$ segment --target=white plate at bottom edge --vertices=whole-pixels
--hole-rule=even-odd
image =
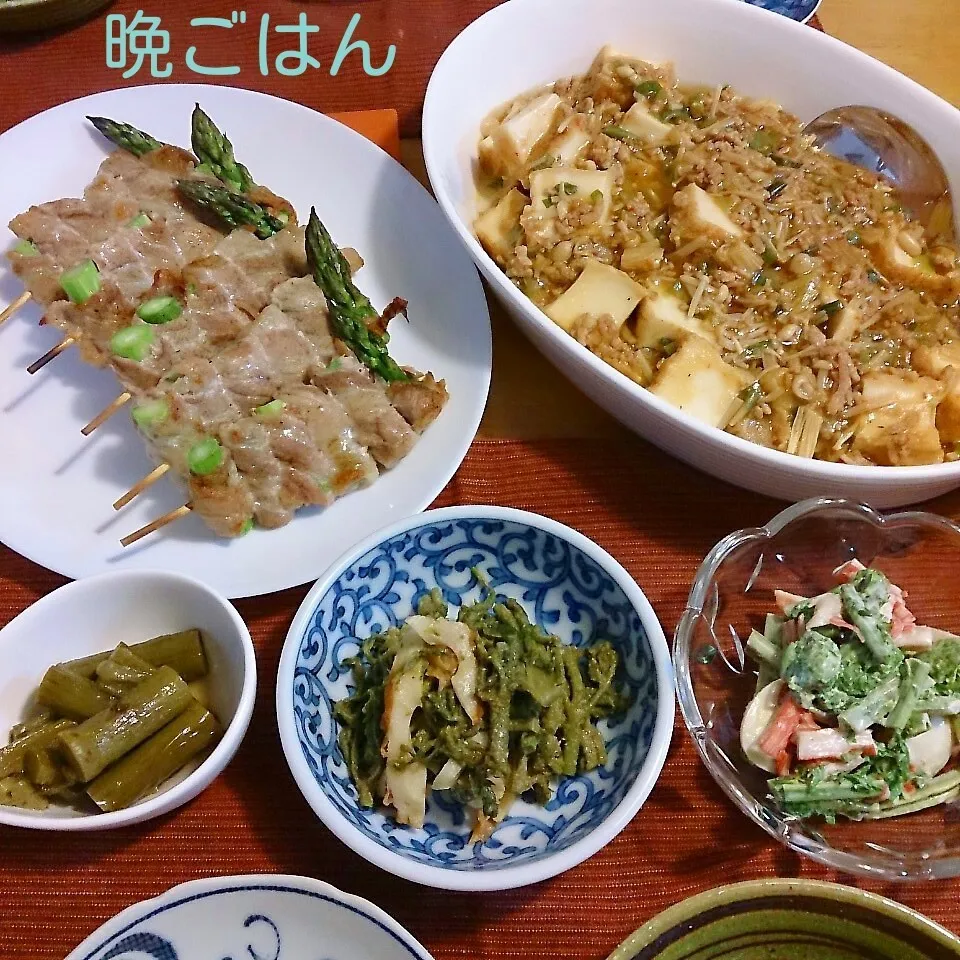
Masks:
[[[302,105],[242,89],[194,84],[163,84],[109,91],[66,103],[33,117],[0,136],[0,174],[19,186],[0,197],[0,222],[5,223],[32,204],[81,194],[108,150],[84,117],[99,114],[135,124],[166,142],[189,146],[190,112],[198,101],[232,140],[237,154],[256,178],[293,202],[303,223],[313,204],[338,244],[356,247],[366,261],[357,283],[378,307],[401,295],[409,301],[409,324],[398,318],[391,326],[391,352],[397,360],[446,380],[451,399],[408,457],[367,489],[348,495],[327,509],[305,508],[285,527],[232,540],[216,538],[197,516],[188,516],[124,550],[119,539],[184,502],[183,490],[168,476],[117,514],[110,505],[154,466],[126,411],[121,411],[87,440],[79,429],[121,392],[112,372],[87,367],[71,348],[31,378],[24,368],[61,339],[57,329],[38,326],[40,311],[30,303],[0,328],[0,542],[49,569],[75,579],[115,569],[149,568],[175,571],[199,579],[232,599],[269,593],[311,581],[351,545],[376,530],[427,507],[456,471],[476,433],[487,397],[492,362],[489,314],[477,271],[428,192],[395,160],[357,132]],[[14,301],[23,288],[3,258],[0,262],[0,305]],[[278,149],[278,133],[290,135],[290,144]]]
[[[245,960],[248,956],[264,960],[301,960],[322,957],[332,960],[432,960],[430,954],[404,928],[372,903],[341,892],[329,884],[307,878],[277,875],[253,875],[202,879],[174,887],[161,896],[127,908],[90,936],[68,956],[67,960]]]

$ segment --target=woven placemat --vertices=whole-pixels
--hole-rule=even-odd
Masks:
[[[7,960],[56,960],[121,908],[192,878],[233,873],[278,872],[312,876],[373,900],[403,923],[441,960],[455,957],[600,960],[636,926],[684,897],[719,884],[767,876],[806,876],[856,883],[801,859],[749,824],[717,788],[701,764],[680,721],[662,777],[643,810],[613,843],[575,870],[532,888],[500,894],[451,894],[418,887],[372,868],[337,841],[312,815],[285,766],[274,717],[273,682],[286,630],[305,588],[237,604],[255,636],[261,677],[256,713],[247,738],[232,766],[192,804],[156,821],[114,833],[55,836],[0,829],[0,956]],[[478,441],[436,504],[496,503],[541,512],[582,531],[620,559],[645,591],[670,636],[684,604],[698,561],[721,536],[738,527],[766,522],[780,505],[715,481],[666,457],[638,439],[622,443],[570,441]],[[62,581],[7,551],[0,552],[0,623]],[[862,885],[912,906],[955,931],[960,931],[960,881],[932,885]],[[939,506],[956,509],[955,499]]]

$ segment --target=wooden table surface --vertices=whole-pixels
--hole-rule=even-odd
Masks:
[[[0,959],[57,960],[116,911],[186,880],[225,873],[299,873],[324,879],[376,902],[403,923],[440,960],[471,957],[475,960],[600,960],[631,930],[670,904],[720,883],[775,875],[812,877],[856,884],[901,901],[960,933],[960,880],[936,886],[865,883],[819,867],[786,850],[746,822],[706,774],[679,720],[665,770],[643,811],[615,841],[577,869],[532,889],[480,896],[444,894],[392,879],[350,853],[316,822],[288,775],[276,737],[272,684],[285,631],[306,588],[236,604],[254,635],[262,681],[252,727],[234,763],[199,799],[168,817],[117,833],[53,837],[0,828]],[[670,635],[681,612],[691,578],[703,554],[728,531],[768,520],[779,505],[708,479],[631,436],[557,374],[494,307],[494,373],[491,395],[477,444],[437,503],[499,503],[541,512],[577,527],[616,556],[641,584]],[[242,62],[243,74],[225,81],[274,93],[327,112],[396,106],[402,119],[404,163],[423,176],[417,133],[423,90],[435,59],[458,31],[497,0],[262,0],[255,10],[291,22],[302,9],[321,26],[321,58],[328,65],[344,27],[358,8],[375,51],[398,44],[396,66],[386,77],[370,78],[350,61],[337,78],[319,72],[301,78],[262,77],[257,70],[255,44],[235,44],[225,30],[203,50],[215,62]],[[910,75],[954,103],[960,103],[960,19],[948,15],[954,0],[824,0],[819,17],[825,29]],[[0,40],[0,130],[65,99],[150,78],[124,79],[104,65],[102,15],[61,34]],[[241,3],[117,0],[109,11],[130,17],[140,8],[169,26],[178,63],[170,81],[199,80],[182,68],[190,16],[223,14]],[[0,547],[0,626],[63,581]],[[959,495],[938,503],[938,508],[960,515]]]

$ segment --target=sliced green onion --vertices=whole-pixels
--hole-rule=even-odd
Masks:
[[[13,252],[25,257],[31,257],[39,255],[39,250],[32,241],[25,239],[21,239],[13,248]]]
[[[165,421],[169,415],[169,408],[166,400],[151,400],[135,406],[131,412],[132,417],[135,423],[141,430],[148,431]]]
[[[867,270],[867,279],[874,283],[881,284],[882,279],[880,274],[874,269]]]
[[[677,349],[677,345],[674,339],[665,337],[659,339],[658,344],[663,354],[668,357],[675,353]]]
[[[589,199],[595,204],[600,203],[603,199],[603,192],[599,189],[595,189],[590,195]]]
[[[576,185],[572,183],[564,182],[559,185],[565,195],[572,195],[576,193],[578,189]]]
[[[246,520],[240,530],[239,536],[244,536],[253,530],[255,525],[254,519],[251,517]]]
[[[189,282],[186,286],[186,293],[189,295],[195,295],[197,291],[196,284]]]
[[[841,300],[835,300],[822,304],[818,309],[828,316],[832,316],[844,308]]]
[[[648,80],[638,83],[635,88],[636,92],[647,98],[652,99],[659,95],[663,89],[662,85],[657,81]]]
[[[287,224],[289,220],[289,213],[284,210],[276,213],[275,216],[278,221],[283,225]]]
[[[765,265],[770,266],[776,265],[779,261],[779,257],[775,248],[770,243],[766,243],[762,256],[762,259]]]
[[[862,246],[862,239],[860,235],[857,231],[852,230],[847,233],[846,238],[851,245],[858,246]]]
[[[780,178],[778,178],[771,182],[767,189],[768,195],[770,199],[775,199],[783,193],[787,186],[787,182]]]
[[[635,135],[621,126],[615,125],[611,125],[603,128],[602,133],[612,138],[622,141],[636,139]]]
[[[767,284],[767,279],[762,270],[758,270],[751,278],[751,285],[754,287],[761,287]]]
[[[750,345],[743,350],[741,354],[742,358],[748,360],[759,358],[765,350],[773,346],[773,340],[762,340]]]
[[[224,452],[222,446],[215,438],[208,437],[199,441],[190,447],[187,454],[187,464],[191,472],[199,476],[204,476],[212,473],[220,467],[224,459]]]
[[[171,296],[159,296],[144,301],[136,311],[136,315],[147,323],[152,324],[165,324],[178,318],[182,313],[182,307],[178,300]]]
[[[549,208],[555,206],[557,202],[556,196],[548,195],[543,199],[544,206]]]
[[[113,353],[121,357],[139,362],[146,358],[150,353],[154,338],[154,332],[150,326],[142,324],[136,324],[117,331],[110,340],[110,347]]]
[[[62,288],[72,302],[82,304],[97,292],[100,287],[99,271],[93,260],[87,260],[63,273],[60,278],[60,283]]]
[[[660,118],[663,122],[674,124],[678,123],[682,120],[686,119],[690,119],[691,115],[690,110],[684,106],[679,107],[669,107],[661,111]]]
[[[555,162],[555,158],[551,155],[547,154],[530,167],[531,172],[547,168],[553,166]]]
[[[151,221],[148,215],[142,211],[128,222],[127,227],[140,228],[150,225]]]
[[[750,148],[766,156],[770,155],[778,145],[780,141],[779,135],[771,131],[760,128],[753,136],[748,144]]]
[[[265,417],[277,416],[285,409],[286,403],[278,398],[255,408],[255,413],[260,416]]]
[[[315,477],[315,482],[318,488],[325,493],[332,493],[332,486],[330,482],[323,478]]]

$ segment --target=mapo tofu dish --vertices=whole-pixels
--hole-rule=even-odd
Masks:
[[[947,209],[937,210],[926,227],[908,216],[894,188],[880,177],[827,155],[803,132],[801,122],[774,103],[746,98],[727,86],[708,88],[681,84],[671,68],[604,50],[586,73],[523,95],[490,115],[482,126],[477,168],[482,211],[474,225],[478,238],[511,280],[561,328],[623,374],[699,421],[770,448],[805,457],[862,465],[927,465],[960,458],[960,265]]]

